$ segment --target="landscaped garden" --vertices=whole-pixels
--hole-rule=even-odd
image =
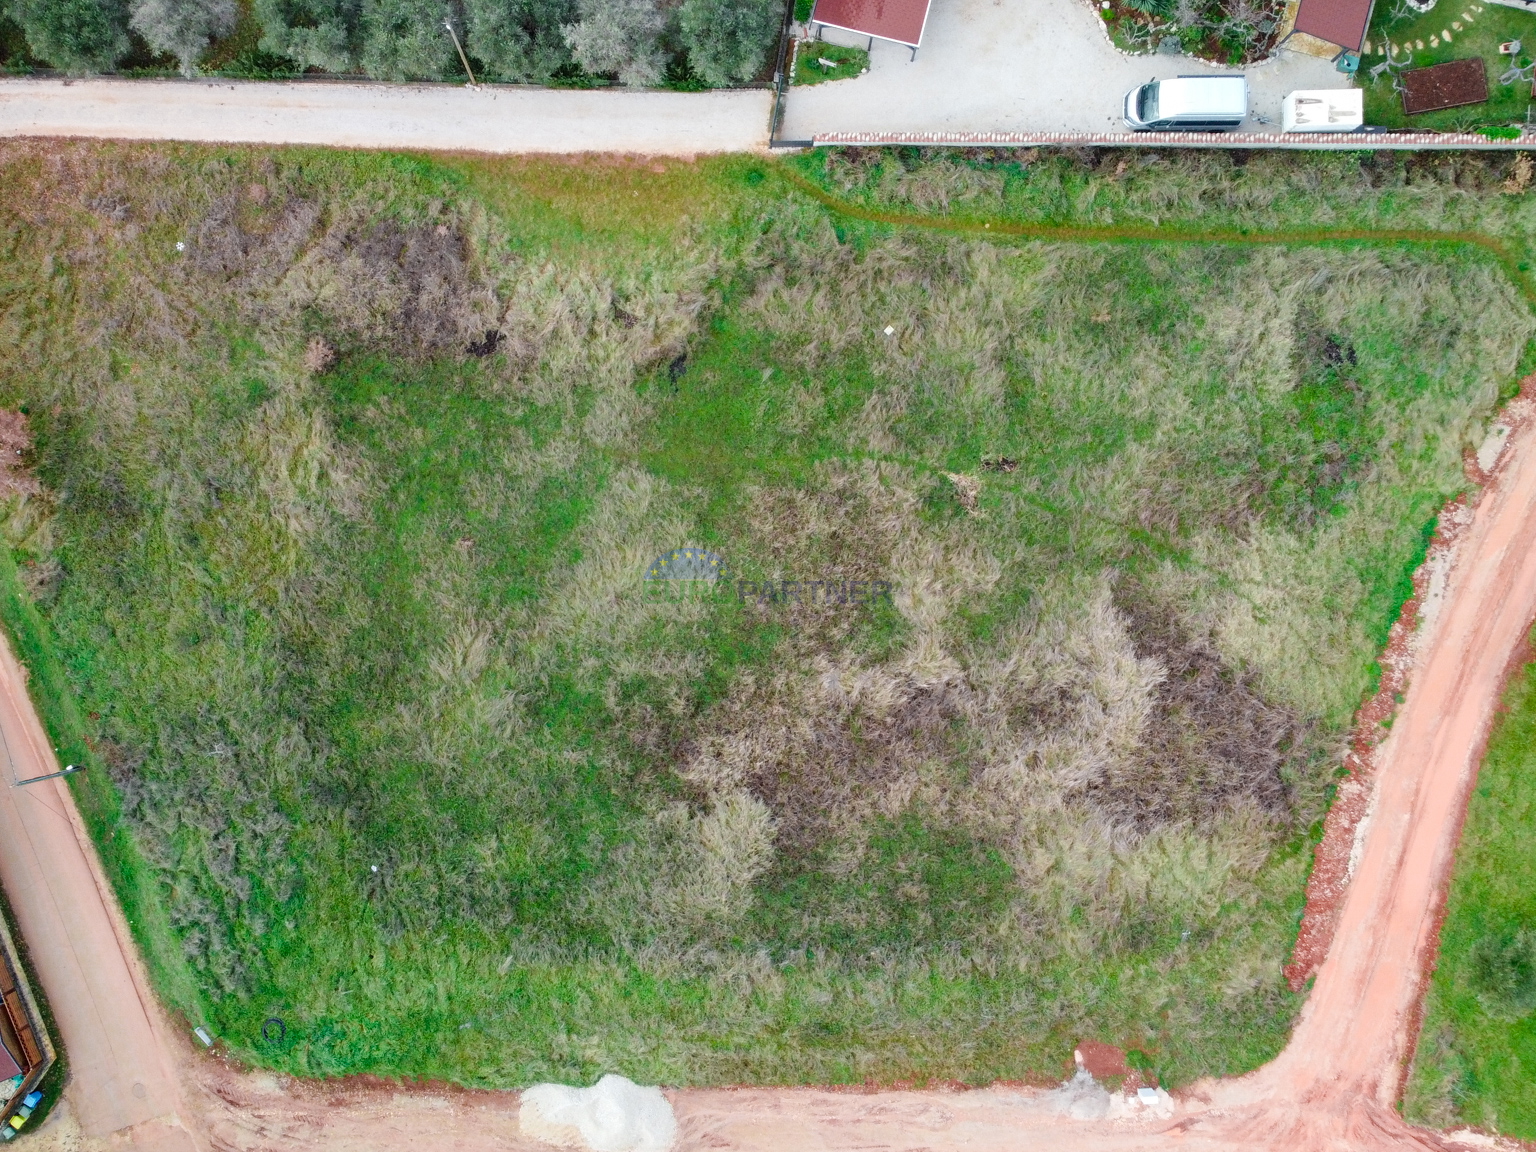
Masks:
[[[866,50],[854,47],[847,47],[816,40],[797,40],[793,45],[793,64],[792,83],[796,85],[812,85],[832,80],[851,79],[868,70],[869,55]]]
[[[1365,114],[1367,124],[1428,130],[1460,130],[1528,124],[1532,105],[1532,79],[1536,57],[1536,15],[1489,2],[1456,4],[1455,0],[1442,0],[1426,13],[1418,12],[1403,0],[1384,1],[1376,6],[1358,79],[1365,92]],[[1414,115],[1405,113],[1401,92],[1401,72],[1474,57],[1484,62],[1489,98],[1484,102]],[[1499,48],[1517,41],[1522,45],[1515,54],[1501,54]]]
[[[1122,1044],[1167,1084],[1255,1067],[1283,1045],[1300,1001],[1281,979],[1345,731],[1442,501],[1464,487],[1461,459],[1518,373],[1535,324],[1519,287],[1533,212],[1503,157],[1340,156],[858,152],[672,161],[423,159],[352,152],[7,142],[0,146],[0,337],[11,350],[0,401],[27,413],[40,492],[8,505],[4,610],[62,754],[93,769],[71,779],[164,998],[247,1062],[301,1074],[364,1073],[506,1086],[611,1072],[671,1084],[1054,1077],[1084,1036]],[[657,595],[645,575],[676,548],[709,550],[730,574],[691,595]],[[1320,242],[1323,227],[1400,230],[1392,243]],[[1003,234],[1020,224],[1087,228],[1037,241]],[[1502,249],[1430,241],[1446,229],[1495,237]]]

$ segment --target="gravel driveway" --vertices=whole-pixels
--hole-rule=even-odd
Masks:
[[[922,48],[913,62],[907,47],[875,41],[868,75],[790,90],[781,139],[806,139],[823,132],[983,131],[1044,132],[1125,132],[1121,115],[1126,91],[1153,78],[1235,71],[1181,55],[1128,56],[1115,48],[1087,0],[933,0]],[[1250,81],[1250,109],[1279,126],[1282,96],[1293,90],[1349,87],[1330,61],[1284,51],[1278,57],[1245,69]],[[864,47],[866,39],[828,30],[826,39]],[[1263,130],[1262,124],[1250,118],[1243,130]]]
[[[699,93],[552,90],[532,88],[315,82],[259,82],[95,79],[75,80],[0,79],[0,136],[49,136],[326,145],[365,148],[460,150],[500,153],[609,151],[676,155],[764,148],[771,94],[761,89]]]

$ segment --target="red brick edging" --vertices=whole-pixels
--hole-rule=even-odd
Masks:
[[[1477,132],[1412,132],[1291,133],[1271,132],[1235,133],[1166,132],[836,132],[817,133],[810,142],[815,146],[945,145],[966,147],[989,146],[1128,146],[1250,148],[1369,151],[1384,149],[1466,149],[1509,150],[1536,149],[1536,133],[1525,131],[1515,139],[1491,139]]]

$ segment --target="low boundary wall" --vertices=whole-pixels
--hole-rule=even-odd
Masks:
[[[1512,139],[1493,139],[1476,132],[1366,131],[1343,133],[1280,133],[1134,132],[1108,133],[1064,132],[837,132],[819,134],[808,140],[775,140],[773,148],[796,148],[830,146],[940,146],[965,147],[1016,146],[1123,147],[1157,147],[1355,151],[1396,150],[1536,150],[1536,131],[1528,130]]]

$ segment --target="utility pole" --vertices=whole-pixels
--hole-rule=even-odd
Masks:
[[[468,86],[472,89],[477,89],[478,85],[474,77],[465,53],[453,27],[450,21],[445,18],[443,25],[452,39],[468,78]]]
[[[63,777],[82,770],[84,766],[69,765],[64,770],[21,780],[14,780],[14,786],[27,785],[50,779]]]

